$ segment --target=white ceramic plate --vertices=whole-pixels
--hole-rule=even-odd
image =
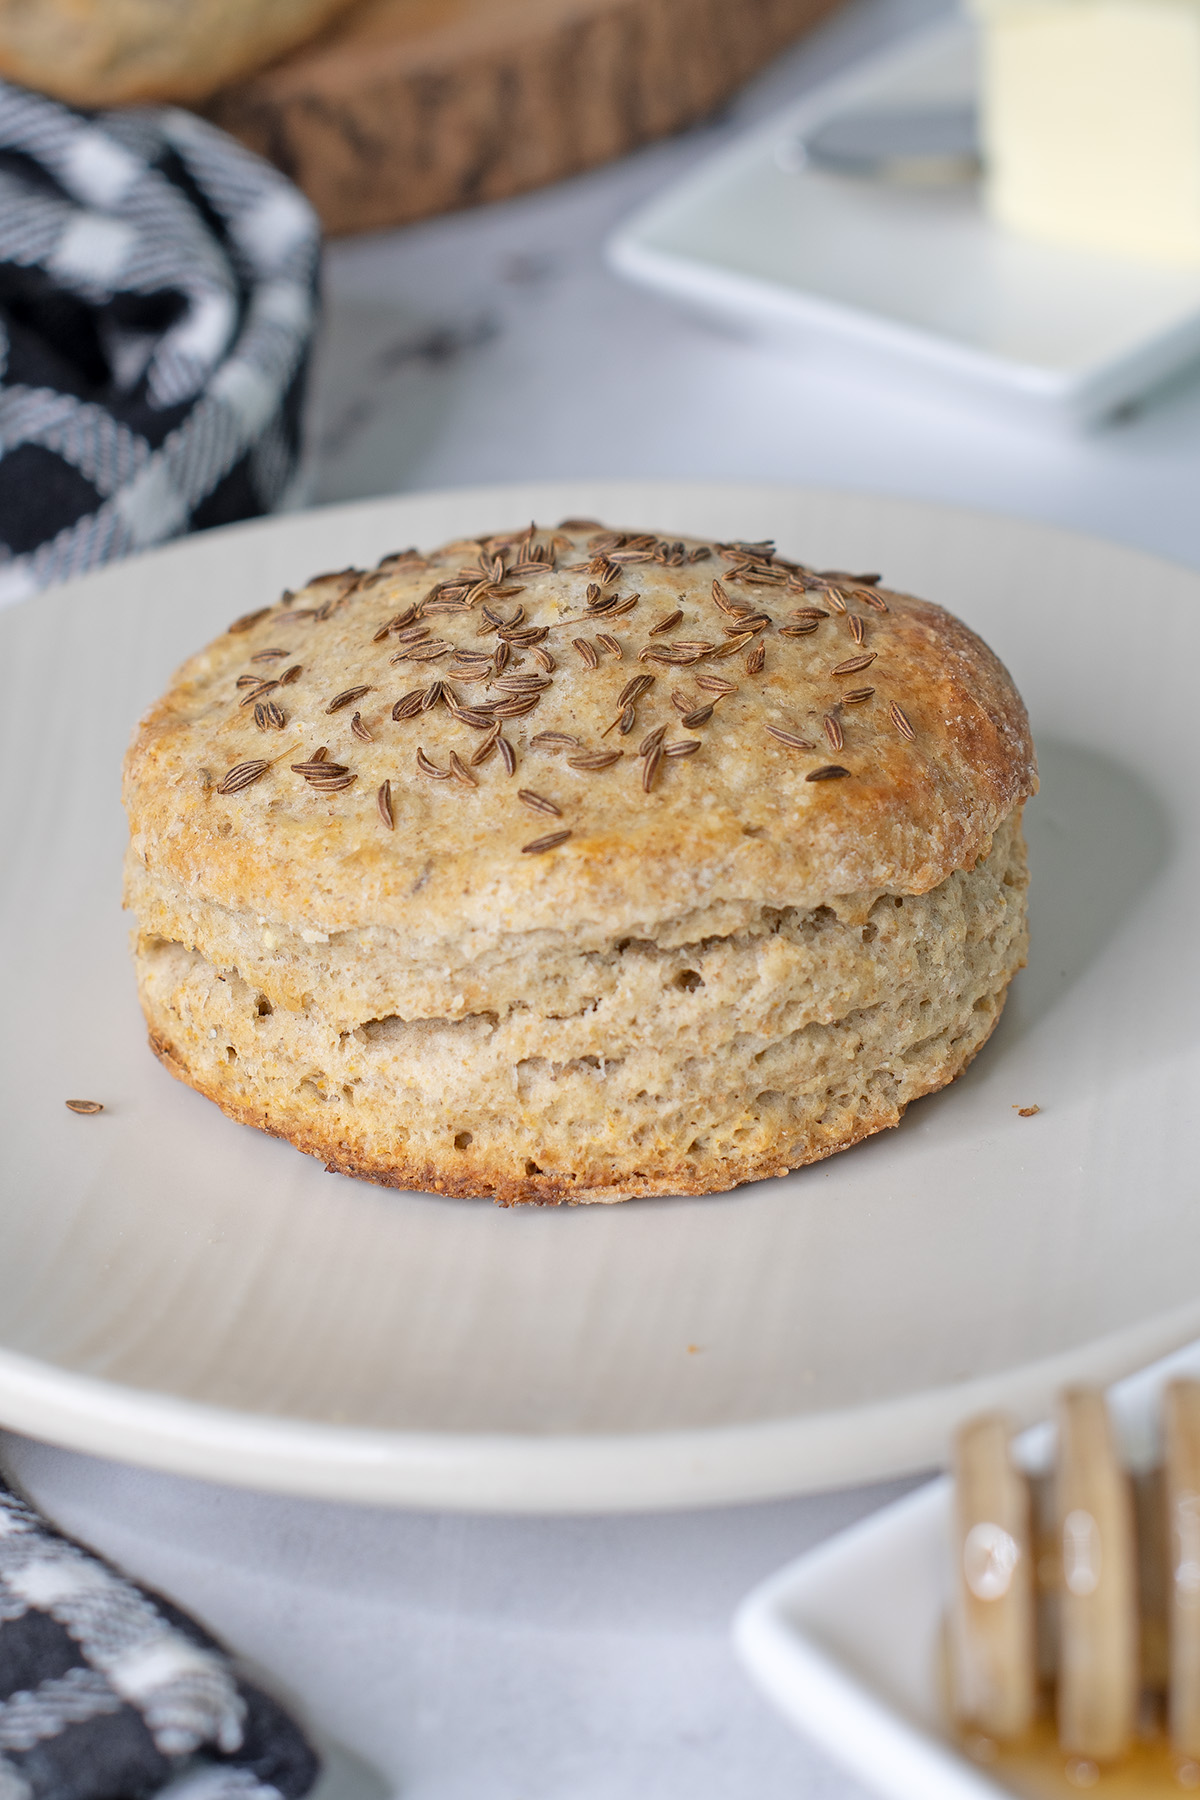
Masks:
[[[156,552],[0,614],[0,732],[8,776],[0,791],[0,956],[0,1421],[62,1443],[191,1473],[289,1491],[469,1508],[622,1509],[742,1500],[920,1468],[938,1460],[955,1419],[996,1400],[1033,1419],[1066,1377],[1112,1378],[1200,1332],[1195,1124],[1200,1086],[1200,960],[1193,954],[1200,853],[1192,670],[1200,659],[1200,577],[1134,553],[1035,526],[899,501],[779,489],[572,482],[412,496],[234,528]],[[808,1171],[723,1196],[564,1210],[516,1209],[390,1192],[332,1176],[284,1144],[238,1126],[165,1074],[146,1049],[119,904],[121,755],[134,721],[180,659],[234,617],[315,570],[464,532],[585,512],[674,531],[766,537],[821,566],[864,566],[958,608],[1009,663],[1030,704],[1046,785],[1031,809],[1034,952],[992,1044],[954,1087],[913,1107],[902,1126]],[[80,1119],[63,1108],[67,1096],[103,1099],[104,1115]]]
[[[995,227],[984,213],[979,185],[907,186],[784,167],[799,135],[845,113],[973,105],[977,83],[975,43],[968,20],[940,24],[838,79],[773,118],[663,192],[621,227],[609,246],[617,270],[681,302],[751,330],[804,355],[850,357],[856,366],[1003,401],[1070,423],[1085,423],[1130,402],[1200,353],[1200,272],[1043,245]]]
[[[939,1675],[941,1623],[950,1597],[952,1483],[945,1477],[895,1503],[801,1558],[755,1590],[740,1607],[734,1626],[735,1643],[746,1667],[789,1720],[888,1800],[1000,1800],[1010,1791],[961,1754],[947,1718]],[[1175,1375],[1200,1375],[1200,1345],[1194,1345],[1116,1385],[1109,1398],[1125,1455],[1133,1467],[1147,1465],[1157,1436],[1162,1386]],[[1018,1443],[1019,1458],[1033,1472],[1050,1467],[1052,1437],[1048,1427],[1036,1427]]]

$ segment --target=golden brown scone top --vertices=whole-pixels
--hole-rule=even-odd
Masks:
[[[185,665],[139,726],[126,762],[126,794],[134,852],[150,871],[210,902],[326,932],[377,925],[436,937],[446,930],[620,929],[744,898],[808,908],[849,893],[925,892],[985,853],[996,825],[1037,786],[1026,711],[1003,665],[950,613],[851,573],[810,571],[761,545],[703,543],[568,521],[562,526],[459,541],[429,556],[400,551],[371,570],[330,572],[235,625]],[[529,846],[569,832],[550,849]]]

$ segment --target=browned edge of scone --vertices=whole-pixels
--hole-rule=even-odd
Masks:
[[[524,1179],[477,1164],[450,1174],[442,1162],[402,1160],[383,1167],[363,1159],[344,1143],[333,1143],[316,1132],[282,1128],[266,1110],[232,1099],[215,1085],[194,1074],[168,1041],[152,1025],[147,1033],[150,1049],[171,1075],[216,1104],[232,1120],[291,1143],[292,1147],[322,1162],[326,1171],[393,1189],[457,1198],[490,1198],[500,1207],[577,1205],[585,1201],[568,1177],[546,1173],[529,1163]],[[682,1197],[724,1193],[751,1182],[779,1177],[848,1149],[880,1131],[898,1126],[912,1100],[934,1093],[956,1080],[989,1040],[1001,1017],[1009,990],[1008,985],[998,993],[987,1031],[911,1099],[858,1119],[856,1125],[795,1162],[768,1156],[742,1160],[722,1159],[709,1179],[697,1180],[695,1164],[682,1161],[652,1177],[633,1173],[607,1188],[589,1186],[585,1198],[601,1202],[647,1197]]]

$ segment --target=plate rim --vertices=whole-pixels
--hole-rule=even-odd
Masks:
[[[638,1433],[546,1434],[405,1431],[342,1426],[222,1407],[77,1373],[0,1348],[0,1426],[68,1448],[177,1474],[309,1498],[490,1514],[611,1514],[748,1504],[918,1473],[940,1465],[952,1430],[962,1418],[1002,1405],[1023,1426],[1045,1417],[1054,1393],[1077,1378],[1108,1383],[1200,1335],[1200,1302],[1019,1368],[866,1405],[740,1425]]]

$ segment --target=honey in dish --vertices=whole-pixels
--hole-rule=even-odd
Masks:
[[[992,1774],[997,1781],[1025,1800],[1077,1800],[1082,1791],[1092,1792],[1101,1800],[1178,1800],[1182,1793],[1200,1789],[1200,1763],[1180,1758],[1172,1751],[1161,1724],[1147,1721],[1119,1762],[1101,1765],[1088,1758],[1069,1756],[1060,1748],[1054,1719],[1049,1707],[1020,1741],[1002,1745],[977,1733],[960,1733],[960,1741],[966,1754]]]

